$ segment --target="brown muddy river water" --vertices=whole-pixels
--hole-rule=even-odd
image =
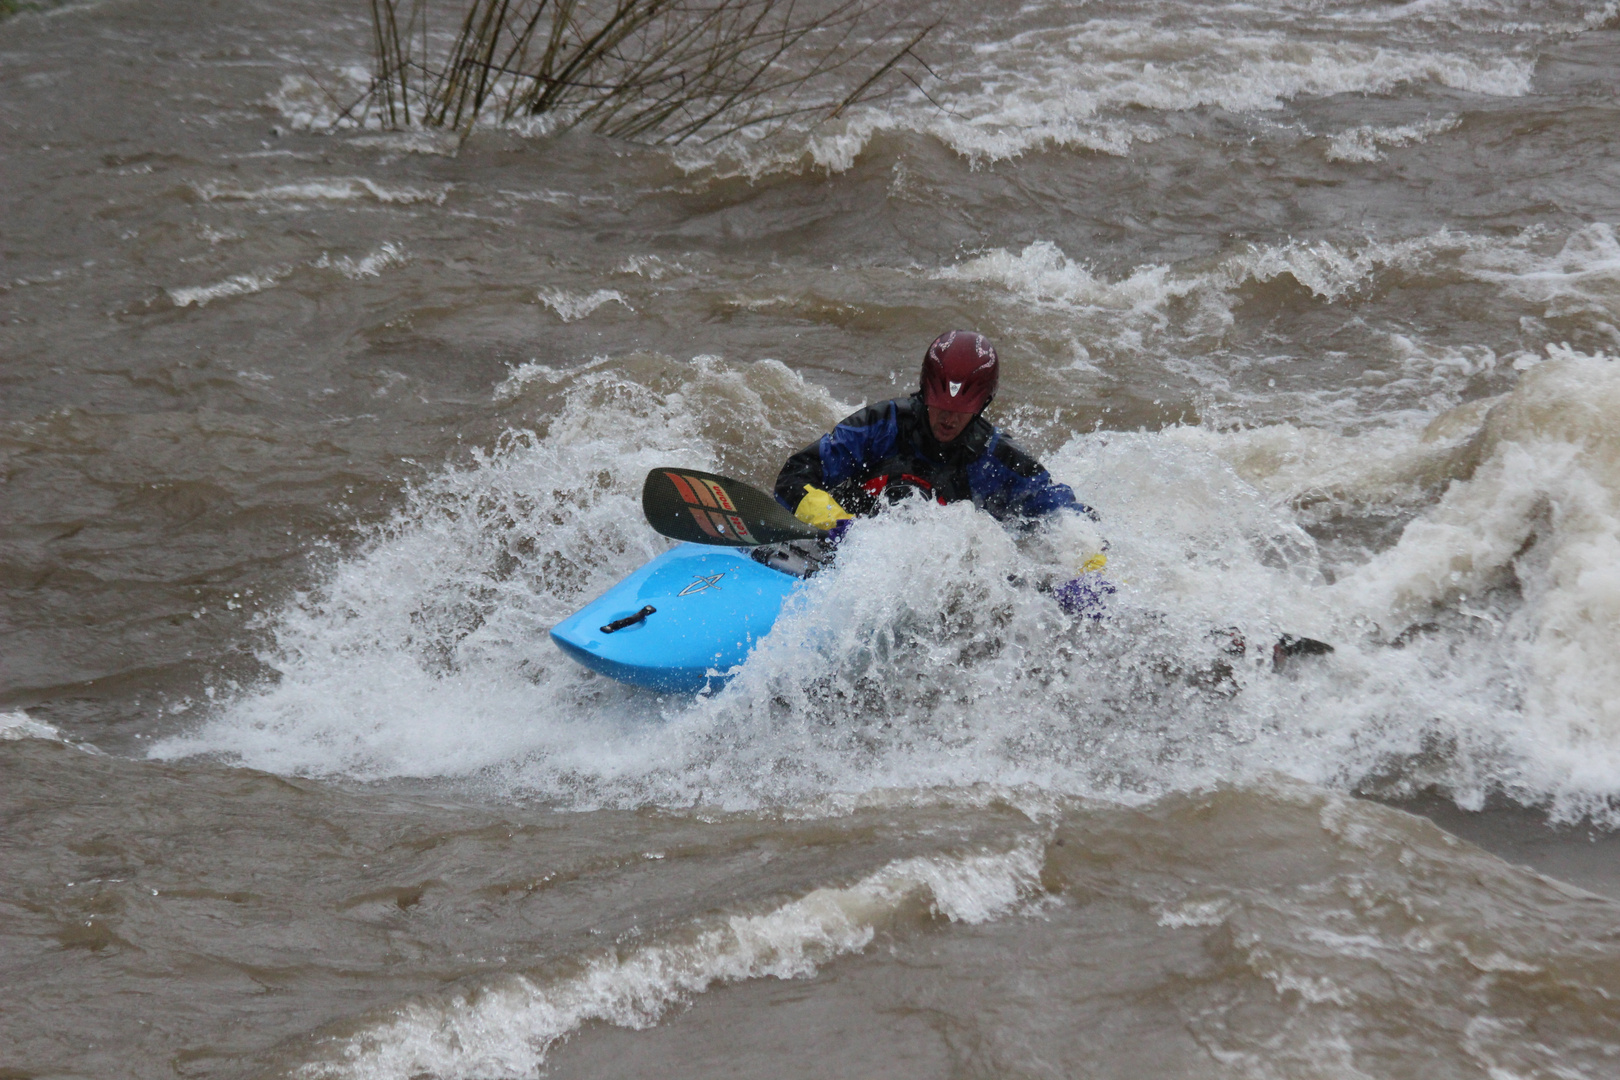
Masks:
[[[369,8],[363,3],[105,0],[0,20],[0,1078],[1045,1077],[1285,1080],[1613,1078],[1620,1070],[1620,8],[1607,0],[939,2],[925,85],[777,135],[665,150],[535,128],[485,127],[466,141],[331,122],[369,76]],[[1015,534],[970,506],[906,504],[861,525],[723,690],[695,698],[627,688],[558,653],[547,629],[668,546],[639,512],[646,470],[673,462],[769,486],[784,458],[863,403],[910,393],[926,342],[957,325],[990,334],[1006,369],[990,415],[1099,512],[1118,592],[1106,622],[1076,621],[1020,580],[1063,563],[1062,530]],[[1253,641],[1305,633],[1337,651],[1275,672],[1258,651],[1221,661],[1209,631],[1229,626]]]

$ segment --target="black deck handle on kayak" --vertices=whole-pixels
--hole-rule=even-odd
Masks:
[[[644,607],[634,614],[611,622],[599,628],[602,633],[609,634],[627,627],[644,621],[646,617],[657,612],[655,607],[649,605]]]

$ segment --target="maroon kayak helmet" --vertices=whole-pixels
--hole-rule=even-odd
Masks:
[[[996,351],[987,337],[974,331],[954,330],[941,335],[933,341],[925,354],[921,374],[921,391],[925,405],[953,412],[976,414],[983,410],[994,397],[999,381],[999,363]]]

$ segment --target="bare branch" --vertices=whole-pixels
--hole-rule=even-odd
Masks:
[[[817,114],[828,120],[893,88],[914,87],[932,102],[920,79],[938,76],[915,50],[935,27],[894,18],[895,0],[372,0],[374,78],[361,101],[343,112],[349,117],[362,102],[387,127],[447,127],[467,135],[478,123],[549,114],[563,127],[584,126],[611,137],[678,144],[701,134],[707,141],[752,128],[774,129],[795,117]],[[428,8],[434,3],[453,6],[459,30],[435,39],[428,29]],[[902,0],[905,12],[930,0]]]
[[[910,55],[911,51],[934,27],[930,26],[919,32],[901,51],[886,62],[847,97],[829,114],[828,119],[835,119],[851,105],[861,99],[868,89],[886,74],[905,57]]]

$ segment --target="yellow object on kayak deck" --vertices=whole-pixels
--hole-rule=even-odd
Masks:
[[[841,520],[849,519],[854,516],[844,509],[828,492],[810,485],[804,485],[805,495],[800,501],[795,511],[795,517],[816,528],[831,529]]]

